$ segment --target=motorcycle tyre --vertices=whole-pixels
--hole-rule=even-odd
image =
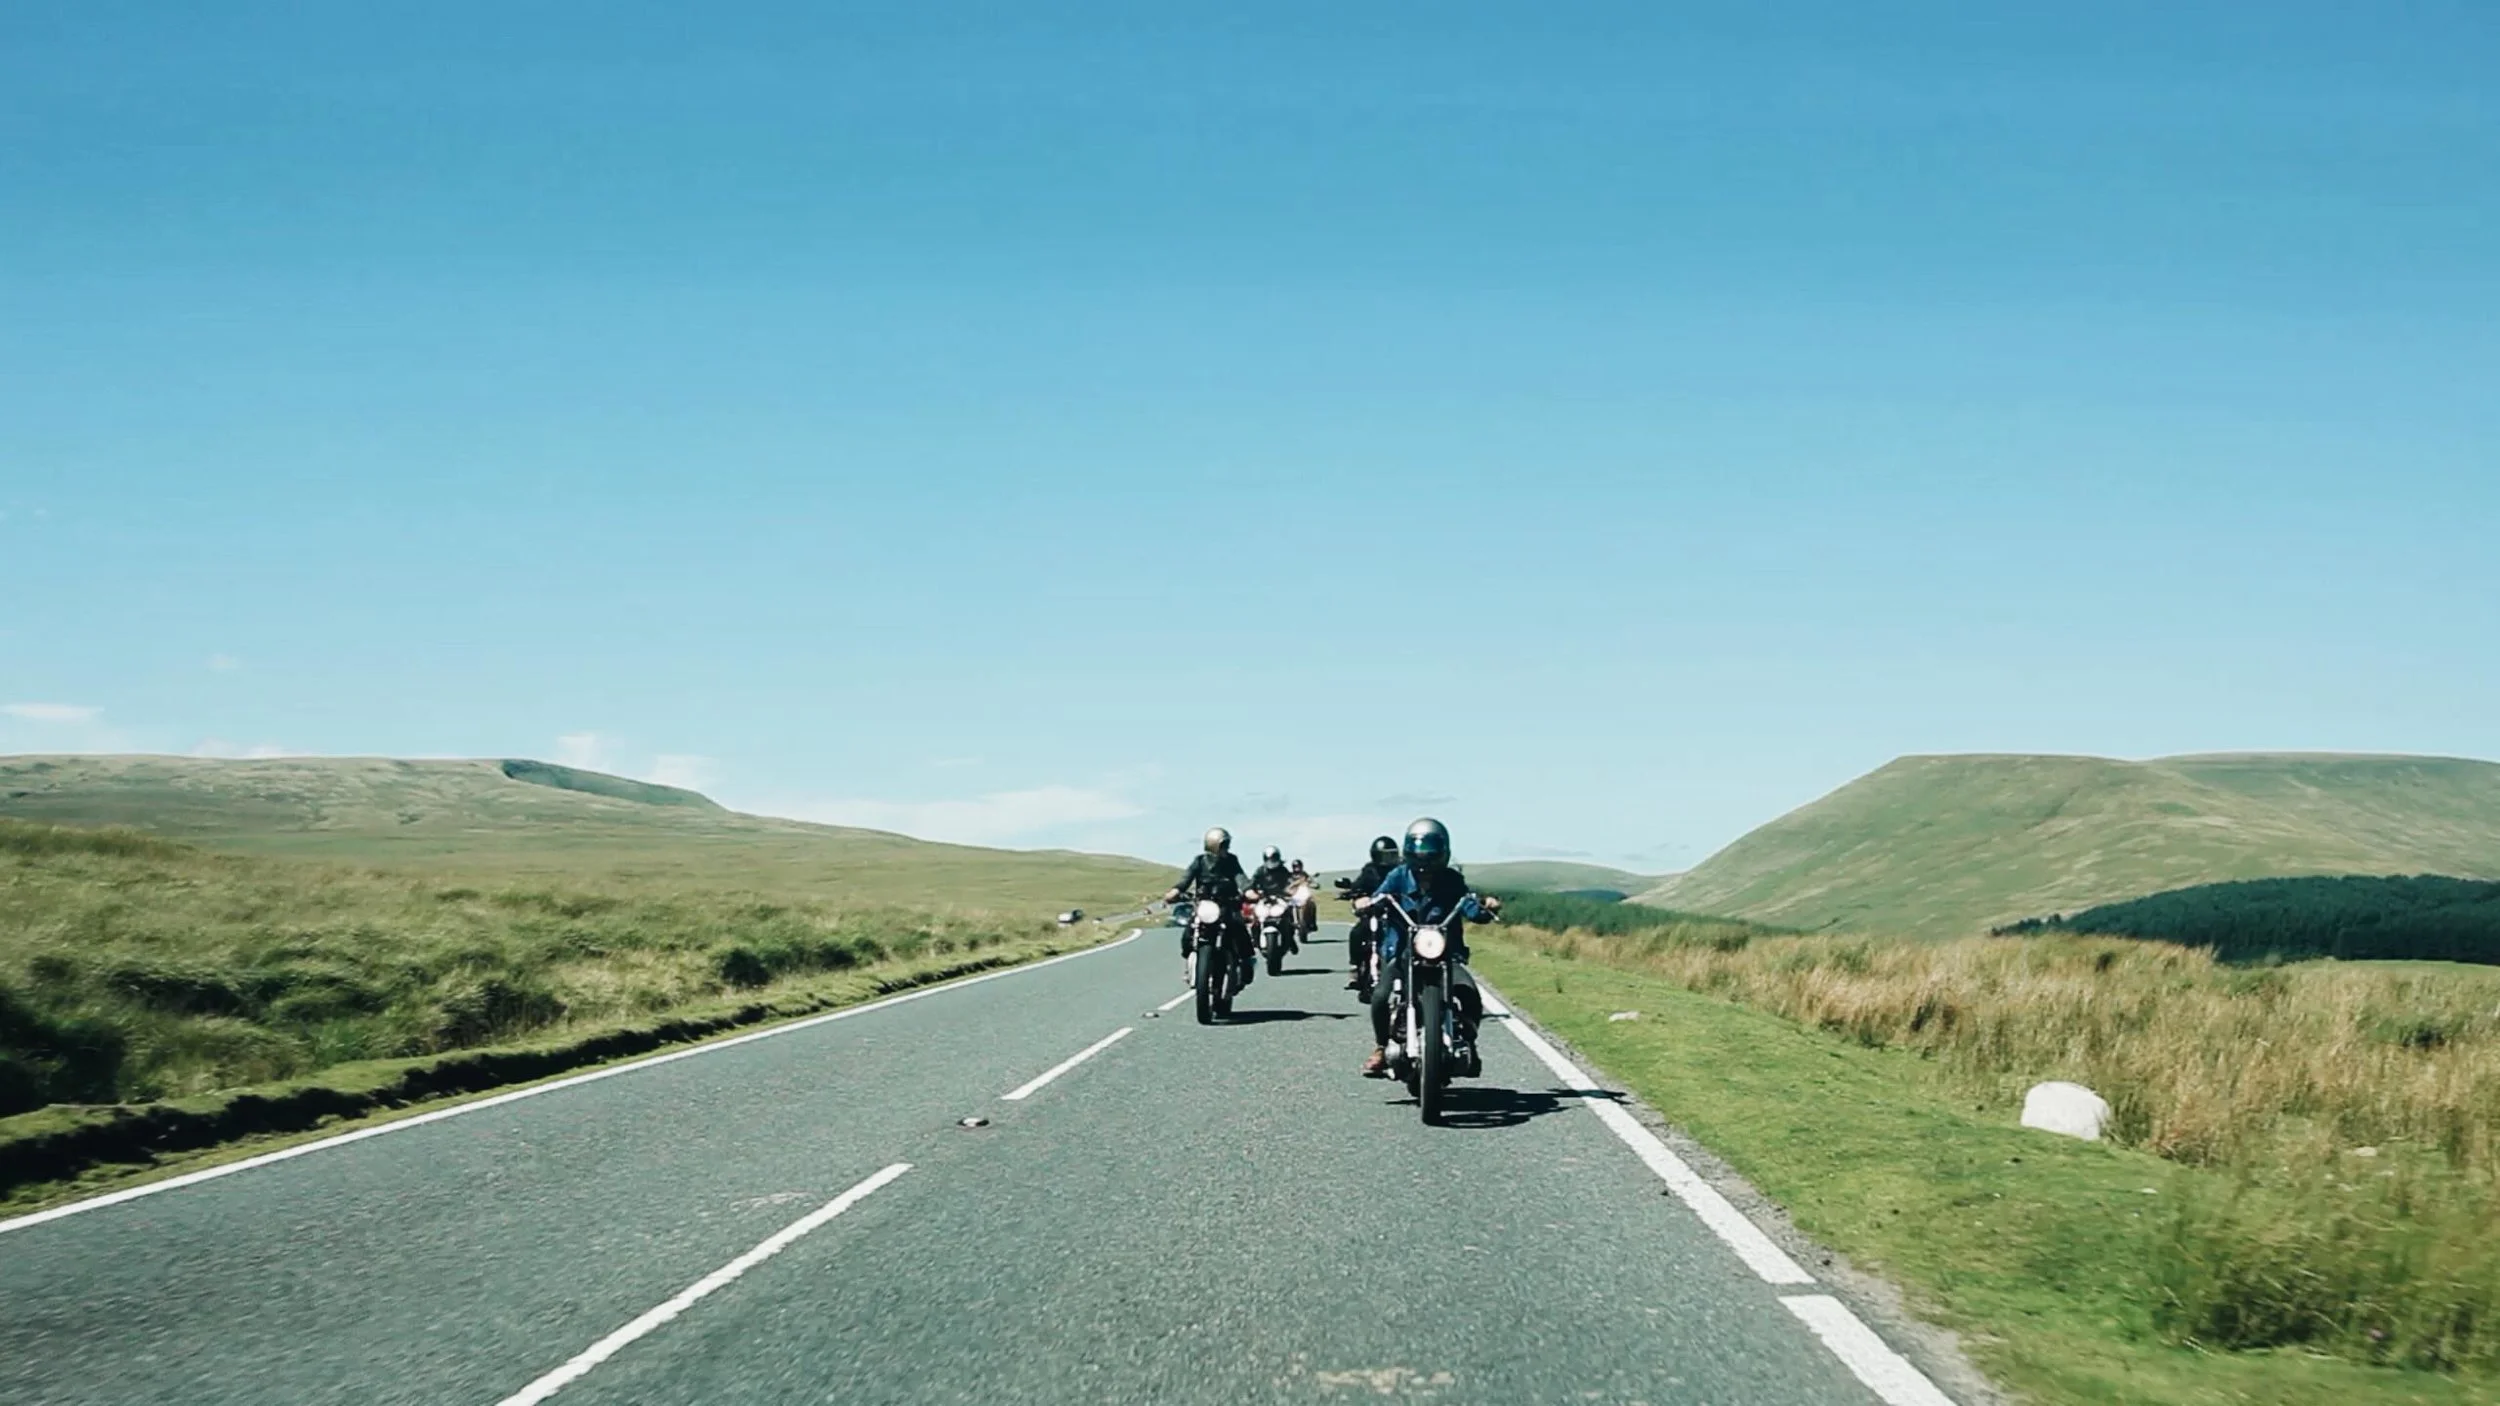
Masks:
[[[1272,977],[1281,977],[1284,971],[1284,952],[1281,948],[1268,953],[1266,960],[1267,973]]]
[[[1450,1055],[1443,1034],[1444,1021],[1443,994],[1438,987],[1426,986],[1418,994],[1418,1006],[1417,1097],[1422,1121],[1428,1125],[1440,1125],[1451,1072],[1449,1068]]]
[[[1198,1024],[1204,1025],[1213,1023],[1217,997],[1214,989],[1218,976],[1211,944],[1200,943],[1194,955],[1196,965],[1193,986],[1195,997],[1195,1016]]]

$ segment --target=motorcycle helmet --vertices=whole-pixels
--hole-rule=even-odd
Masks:
[[[1204,837],[1204,849],[1209,854],[1221,854],[1229,851],[1232,838],[1229,831],[1220,826],[1208,829]]]
[[[1407,829],[1401,852],[1406,865],[1421,876],[1435,873],[1449,865],[1451,856],[1451,840],[1447,829],[1440,821],[1427,817],[1416,820]]]
[[[1278,847],[1271,845],[1264,848],[1261,858],[1263,864],[1271,865],[1281,863],[1281,853]]]
[[[1387,835],[1382,835],[1373,840],[1370,847],[1370,857],[1373,863],[1384,866],[1393,866],[1400,859],[1400,846],[1398,841]]]

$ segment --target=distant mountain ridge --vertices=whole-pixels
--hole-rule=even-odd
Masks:
[[[1115,909],[1163,886],[1164,868],[1121,856],[988,849],[735,812],[693,791],[529,759],[425,760],[334,758],[215,760],[139,755],[0,756],[0,816],[65,825],[122,825],[216,849],[549,883],[621,879],[657,884],[734,885],[884,903],[936,904],[974,908]]]
[[[1608,893],[1627,895],[1652,888],[1668,876],[1640,874],[1592,863],[1555,860],[1486,861],[1462,866],[1473,884],[1491,892]]]
[[[1926,935],[1958,935],[2017,920],[2224,880],[2343,874],[2432,874],[2500,880],[2500,763],[2443,757],[2256,753],[2183,756],[2144,761],[2045,755],[1910,756],[1887,765],[1741,838],[1690,871],[1635,896],[1640,902],[1806,928],[1834,927]]]

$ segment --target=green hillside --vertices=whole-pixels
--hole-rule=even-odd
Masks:
[[[1637,896],[1642,902],[1812,929],[1829,926],[1943,936],[2203,883],[2299,875],[2431,873],[2500,879],[2500,765],[2463,759],[2309,754],[2188,756],[2136,763],[2088,757],[1980,755],[1904,757],[1744,836],[1694,869]]]
[[[733,813],[693,792],[534,761],[343,759],[213,760],[136,756],[23,756],[0,758],[0,817],[72,825],[123,825],[228,852],[336,861],[484,883],[522,882],[615,888],[742,888],[843,903],[896,903],[998,912],[1121,907],[1163,885],[1163,867],[1121,857],[998,850],[930,843],[882,832],[816,825]]]
[[[1532,860],[1477,863],[1464,866],[1469,879],[1478,887],[1493,892],[1573,892],[1608,891],[1629,895],[1650,889],[1661,883],[1661,876],[1639,874],[1599,865],[1564,861]]]

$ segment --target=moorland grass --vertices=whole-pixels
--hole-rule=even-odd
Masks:
[[[0,821],[0,1117],[53,1103],[137,1103],[300,1078],[337,1065],[433,1055],[654,1017],[799,977],[986,950],[1048,934],[1045,920],[879,906],[664,882],[587,888],[451,880],[325,864],[219,855],[135,833]]]
[[[2076,1079],[2113,1103],[2112,1144],[2167,1170],[2153,1199],[2082,1229],[2054,1186],[1993,1186],[1976,1218],[1970,1202],[1913,1230],[1967,1252],[1969,1265],[2003,1260],[2017,1241],[2040,1270],[2031,1294],[1963,1296],[1967,1324],[1992,1335],[2035,1332],[2030,1315],[2195,1352],[2328,1354],[2350,1362],[2460,1372],[2488,1387],[2500,1361],[2500,1108],[2500,986],[2470,974],[2326,963],[2235,969],[2196,949],[2136,941],[2065,937],[1920,943],[1795,936],[1711,944],[1663,929],[1620,937],[1518,930],[1489,939],[1493,972],[1533,1014],[1559,1002],[1567,971],[1611,971],[1690,994],[1771,1014],[1836,1051],[1867,1050],[1899,1096],[1961,1111],[1904,1140],[1869,1139],[1856,1158],[1868,1177],[1982,1146],[2033,1147],[2032,1158],[2070,1156],[2058,1139],[2012,1128],[2024,1089],[2039,1079]],[[1892,1265],[1947,1305],[1970,1276],[1888,1227],[1834,1208],[1809,1228]],[[1834,1197],[1788,1185],[1799,1154],[1735,1114],[1697,1131],[1780,1196]],[[1774,1119],[1846,1124],[1865,1114],[1807,1072],[1755,1093],[1784,1105]],[[1590,1035],[1637,1066],[1642,1042],[1666,1037],[1655,1024]],[[1644,1082],[1632,1068],[1620,1074],[1674,1115],[1697,1090]],[[2026,1214],[2064,1227],[2034,1236],[2006,1228]],[[1710,1077],[1725,1080],[1748,1055],[1734,1050]]]

